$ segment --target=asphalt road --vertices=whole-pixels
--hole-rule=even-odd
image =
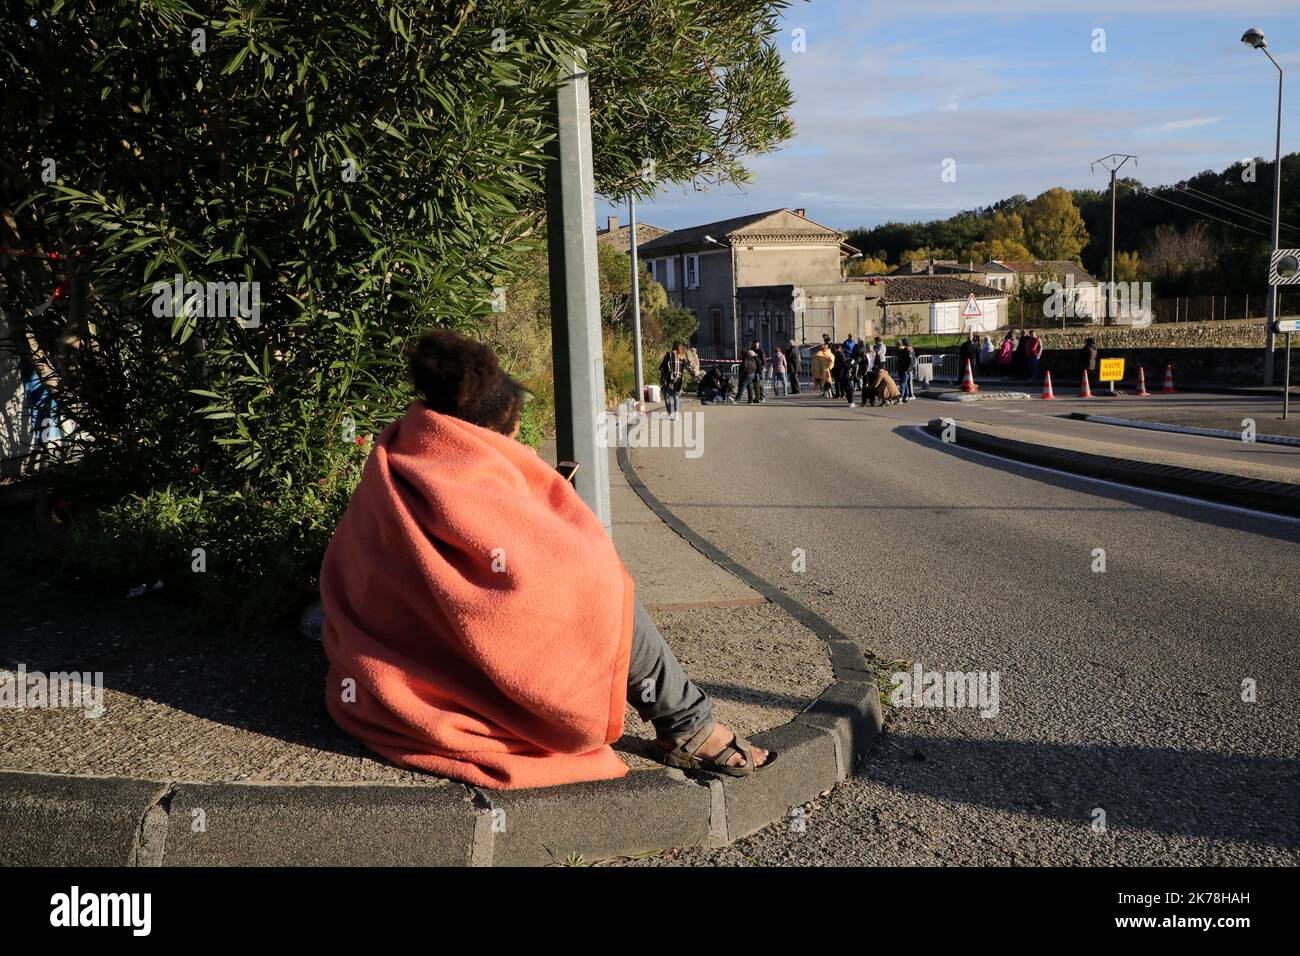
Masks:
[[[889,409],[848,409],[841,403],[803,396],[755,405],[706,408],[702,456],[689,460],[680,449],[635,449],[631,458],[650,489],[673,511],[740,563],[789,592],[882,658],[922,664],[923,670],[997,673],[999,704],[996,718],[957,707],[888,708],[887,734],[856,775],[810,807],[803,823],[777,824],[721,850],[690,850],[644,860],[640,864],[1300,864],[1300,601],[1300,523],[1059,475],[944,445],[916,428],[934,416],[967,414],[971,407],[925,399]],[[979,407],[976,417],[1029,418],[1050,429],[1051,417],[1010,404]],[[794,548],[806,551],[806,571],[792,570]],[[1245,679],[1255,681],[1256,702],[1242,701]],[[1093,571],[1098,547],[1105,550],[1105,572]],[[1133,441],[1169,440],[1134,432]]]

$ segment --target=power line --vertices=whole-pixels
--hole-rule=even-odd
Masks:
[[[1258,213],[1246,207],[1227,201],[1191,187],[1185,187],[1174,186],[1182,191],[1197,194],[1197,198],[1201,198],[1205,201],[1209,201],[1227,209],[1241,212],[1253,218],[1271,226],[1272,220],[1270,216]],[[1279,223],[1282,228],[1295,230],[1297,227],[1284,223]]]
[[[1193,213],[1204,218],[1210,219],[1220,223],[1270,239],[1272,238],[1266,234],[1234,222],[1216,217],[1195,208],[1179,203],[1140,187],[1130,186],[1133,191],[1141,195],[1146,195],[1161,201]]]

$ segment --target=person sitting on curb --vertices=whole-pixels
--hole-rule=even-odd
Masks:
[[[380,434],[327,551],[321,573],[329,713],[344,731],[400,767],[434,773],[479,786],[506,789],[619,778],[629,771],[609,745],[621,736],[626,702],[656,728],[655,756],[671,766],[743,777],[775,757],[713,720],[711,700],[691,682],[645,610],[606,529],[563,476],[517,439],[525,391],[501,369],[491,348],[447,329],[426,333],[409,351],[409,368],[420,398]]]

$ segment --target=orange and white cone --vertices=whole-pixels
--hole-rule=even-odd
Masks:
[[[1045,400],[1054,400],[1055,396],[1053,390],[1050,371],[1045,372],[1044,384],[1041,398]]]
[[[1083,372],[1081,387],[1080,392],[1078,397],[1081,399],[1091,399],[1093,396],[1090,389],[1089,380],[1086,369]]]
[[[1135,395],[1138,396],[1147,396],[1150,394],[1146,386],[1144,368],[1139,366],[1139,373],[1138,386]]]
[[[1173,380],[1172,364],[1168,364],[1166,371],[1162,390],[1162,394],[1171,394],[1176,392],[1174,387]]]
[[[971,361],[968,357],[965,364],[965,368],[960,386],[961,391],[965,393],[974,393],[978,392],[978,387],[973,378],[973,374],[971,365]]]

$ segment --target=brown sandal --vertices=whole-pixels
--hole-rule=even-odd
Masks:
[[[715,724],[709,723],[691,735],[656,741],[655,746],[662,761],[667,765],[681,769],[713,772],[735,777],[748,776],[772,763],[777,755],[775,751],[769,751],[767,759],[761,766],[755,766],[752,743],[738,734],[734,734],[731,742],[717,755],[710,757],[699,756],[698,751],[711,735]],[[745,760],[744,764],[732,767],[726,763],[734,754],[740,754]]]

